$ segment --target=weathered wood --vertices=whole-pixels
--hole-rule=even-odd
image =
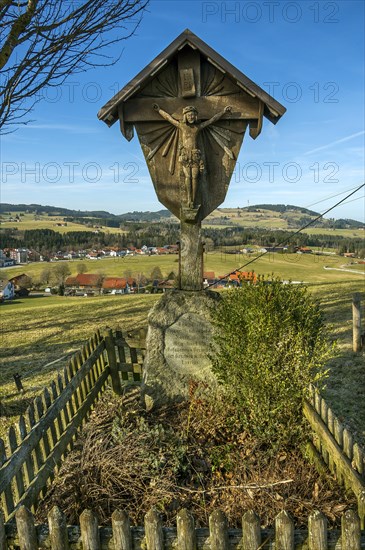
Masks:
[[[261,543],[261,535],[260,520],[254,511],[247,511],[244,515],[242,519],[242,548],[245,550],[256,550],[260,547]]]
[[[324,515],[318,511],[314,511],[308,518],[308,550],[327,550],[328,545],[327,544],[327,521]]]
[[[2,497],[2,504],[5,510],[7,517],[14,509],[14,503],[13,492],[11,488],[11,478],[8,482],[0,492]],[[0,472],[1,470],[1,466],[6,463],[7,459],[4,440],[0,439]]]
[[[364,452],[357,442],[353,446],[353,461],[352,463],[354,467],[360,475],[364,478],[364,474],[365,462]]]
[[[342,515],[341,522],[341,541],[342,545],[341,550],[361,550],[361,541],[360,522],[358,517],[356,513],[352,510],[348,510]]]
[[[89,395],[75,416],[72,423],[68,427],[56,445],[30,485],[26,489],[22,498],[17,504],[16,509],[22,505],[31,506],[34,501],[45,486],[55,464],[59,464],[58,463],[65,452],[70,441],[73,438],[82,422],[82,420],[99,393],[101,388],[109,374],[108,368],[106,369]],[[9,515],[11,520],[13,514]]]
[[[282,550],[294,550],[294,526],[292,520],[286,511],[281,511],[277,516],[275,520],[275,548]]]
[[[228,550],[229,547],[228,538],[227,522],[225,514],[221,510],[217,510],[213,511],[209,518],[210,540],[210,546],[212,550]]]
[[[25,463],[25,485],[28,486],[34,478],[34,469],[33,456],[31,451],[26,458]],[[20,418],[18,423],[20,438],[22,442],[26,438],[27,434],[26,424],[23,416],[20,416]]]
[[[117,363],[115,347],[113,333],[111,329],[107,329],[104,334],[105,344],[108,357],[109,364],[112,383],[112,387],[115,394],[120,395],[122,394],[122,390],[121,385]]]
[[[201,118],[210,118],[210,109],[212,109],[212,102],[217,112],[222,110],[227,106],[232,106],[234,113],[236,119],[257,119],[259,116],[259,103],[256,98],[251,98],[247,95],[247,103],[243,105],[239,95],[235,95],[214,97],[195,97],[194,102],[199,112]],[[124,105],[124,122],[140,122],[153,121],[158,122],[161,120],[158,114],[151,107],[151,99],[147,98],[139,98],[127,101]],[[169,112],[176,118],[181,118],[181,99],[177,98],[159,97],[158,100],[161,108]]]
[[[121,330],[116,330],[115,334],[116,336],[116,343],[118,351],[119,361],[119,366],[121,373],[122,380],[128,380],[128,372],[130,371],[124,370],[124,366],[128,365],[128,369],[131,364],[127,363],[125,349],[127,345],[127,344],[124,338]]]
[[[15,475],[25,461],[28,454],[31,450],[36,448],[44,433],[50,424],[64,408],[70,398],[82,379],[85,373],[89,371],[93,364],[93,360],[96,360],[97,355],[95,352],[88,360],[78,372],[77,374],[63,391],[45,414],[41,416],[40,420],[35,425],[24,441],[24,444],[17,448],[10,459],[0,469],[1,474],[0,483],[0,494],[3,489]],[[104,349],[104,342],[98,347],[98,353]]]
[[[352,468],[350,460],[344,455],[341,448],[329,431],[319,416],[313,408],[308,402],[305,402],[303,409],[305,415],[311,427],[319,436],[324,446],[325,446],[336,465],[337,472],[341,474],[341,477],[345,477],[355,495],[359,494],[365,487],[364,483],[360,475]]]
[[[360,522],[361,530],[365,530],[365,490],[358,495],[358,515],[360,519]]]
[[[343,436],[343,448],[344,452],[349,459],[352,460],[353,456],[353,439],[352,435],[348,429],[344,427]]]
[[[8,547],[6,539],[5,524],[4,519],[4,515],[2,510],[0,508],[0,550],[7,550]]]
[[[362,349],[361,323],[361,294],[356,292],[353,296],[352,308],[353,322],[353,352],[360,352]]]
[[[179,289],[190,291],[198,291],[203,289],[203,251],[201,227],[201,223],[188,223],[184,221],[181,221],[181,230],[179,252]]]
[[[162,525],[161,517],[155,509],[151,509],[145,516],[144,524],[145,526],[145,538],[146,550],[164,550],[164,541]]]
[[[84,510],[80,516],[80,521],[81,537],[83,546],[83,550],[100,550],[100,539],[99,535],[98,522],[97,518],[93,512],[89,510]]]
[[[187,509],[183,509],[178,512],[176,520],[177,524],[177,550],[196,550],[196,541],[195,524],[193,516],[192,516]]]
[[[24,487],[24,483],[22,469],[19,469],[15,475],[15,497],[17,502],[23,494],[25,489]],[[8,433],[8,439],[9,447],[12,454],[18,449],[18,443],[14,427],[10,426]]]
[[[18,533],[19,538],[20,550],[38,550],[38,545],[36,531],[33,516],[29,510],[24,506],[19,508],[16,514],[16,522]]]
[[[114,546],[115,550],[132,550],[133,546],[132,541],[132,535],[130,526],[130,522],[128,514],[124,511],[115,510],[112,515],[112,520],[113,538]]]
[[[65,517],[61,510],[56,506],[54,506],[48,515],[48,521],[50,537],[50,546],[52,550],[69,550],[68,536],[68,532]]]

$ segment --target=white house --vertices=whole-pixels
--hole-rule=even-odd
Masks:
[[[12,283],[8,280],[0,280],[0,301],[9,300],[14,298],[14,284]]]

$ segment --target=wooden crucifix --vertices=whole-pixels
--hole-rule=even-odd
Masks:
[[[249,126],[251,137],[255,139],[261,131],[263,115],[276,123],[285,111],[284,107],[277,102],[190,31],[186,30],[151,63],[100,110],[98,116],[110,126],[119,118],[122,133],[129,141],[133,136],[133,128],[136,130],[158,198],[181,221],[179,287],[183,290],[201,290],[203,286],[203,250],[201,234],[201,221],[224,201],[247,126]]]

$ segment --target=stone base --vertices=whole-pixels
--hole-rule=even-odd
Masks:
[[[144,366],[144,371],[142,383],[142,397],[148,409],[157,404],[167,403],[172,400],[185,399],[188,395],[189,383],[192,379],[214,384],[216,380],[211,370],[211,363],[208,356],[211,351],[211,344],[212,330],[210,322],[210,309],[217,306],[220,299],[220,294],[211,291],[191,292],[177,290],[165,293],[151,311],[148,318],[147,351]]]

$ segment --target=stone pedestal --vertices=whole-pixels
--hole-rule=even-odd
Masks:
[[[189,389],[189,381],[193,379],[215,384],[215,378],[211,370],[211,363],[209,357],[211,350],[212,329],[210,322],[210,310],[216,306],[220,299],[219,294],[211,291],[191,292],[177,290],[166,293],[150,312],[148,320],[147,348],[142,385],[142,395],[147,407],[187,397]]]

